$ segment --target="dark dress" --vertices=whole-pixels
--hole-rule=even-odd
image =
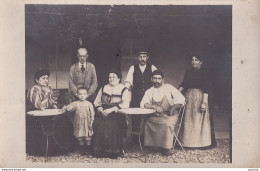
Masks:
[[[202,68],[197,70],[193,68],[185,72],[183,83],[179,86],[184,88],[185,96],[187,101],[184,118],[183,119],[183,124],[179,136],[181,142],[183,146],[188,147],[206,147],[210,145],[215,142],[214,130],[213,125],[213,118],[210,117],[209,108],[208,104],[206,107],[206,112],[201,112],[201,105],[203,98],[203,93],[209,94],[211,85],[210,78],[205,69]]]
[[[93,139],[93,152],[96,157],[115,157],[119,156],[121,151],[123,147],[126,136],[127,128],[126,116],[122,114],[116,113],[115,112],[111,113],[105,117],[100,112],[96,112],[96,113],[93,125],[94,132]],[[102,87],[99,92],[94,103],[95,107],[97,108],[102,106],[104,110],[116,106],[119,108],[129,108],[129,93],[127,89],[121,84],[120,84],[112,88],[109,84],[103,87]]]

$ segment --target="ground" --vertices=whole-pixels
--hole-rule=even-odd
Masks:
[[[158,152],[153,152],[146,149],[145,151],[145,155],[143,155],[139,147],[129,147],[125,149],[125,156],[117,159],[101,158],[95,158],[91,156],[86,156],[88,155],[82,156],[78,155],[76,152],[67,154],[68,155],[52,156],[47,158],[47,162],[45,157],[35,156],[31,156],[27,155],[27,161],[36,162],[60,163],[230,163],[231,161],[230,143],[229,139],[217,139],[217,147],[210,149],[205,150],[189,149],[185,149],[185,153],[180,149],[175,149],[173,155],[167,157],[162,155]]]

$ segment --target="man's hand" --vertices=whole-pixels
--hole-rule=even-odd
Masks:
[[[163,113],[163,109],[159,106],[154,105],[152,106],[154,110],[156,110],[157,113]]]

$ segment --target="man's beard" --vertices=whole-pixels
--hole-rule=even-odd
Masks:
[[[156,82],[154,83],[154,87],[158,88],[159,87],[163,84]]]

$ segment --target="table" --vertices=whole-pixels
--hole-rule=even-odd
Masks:
[[[48,156],[49,142],[49,137],[52,137],[55,143],[61,148],[67,151],[66,152],[70,151],[69,150],[60,144],[55,137],[55,127],[57,119],[59,116],[65,113],[66,112],[59,109],[47,109],[43,110],[35,110],[27,112],[27,115],[32,117],[37,121],[40,123],[42,130],[43,136],[46,137],[46,142],[45,157],[47,161]]]
[[[130,132],[131,134],[136,135],[138,136],[139,144],[139,145],[141,149],[142,153],[144,153],[142,146],[141,140],[141,136],[143,133],[144,117],[146,115],[154,114],[156,111],[153,109],[137,108],[128,108],[126,109],[121,109],[120,108],[119,113],[123,114],[132,115],[140,115],[141,117],[141,119],[139,129],[138,131],[132,131]]]

